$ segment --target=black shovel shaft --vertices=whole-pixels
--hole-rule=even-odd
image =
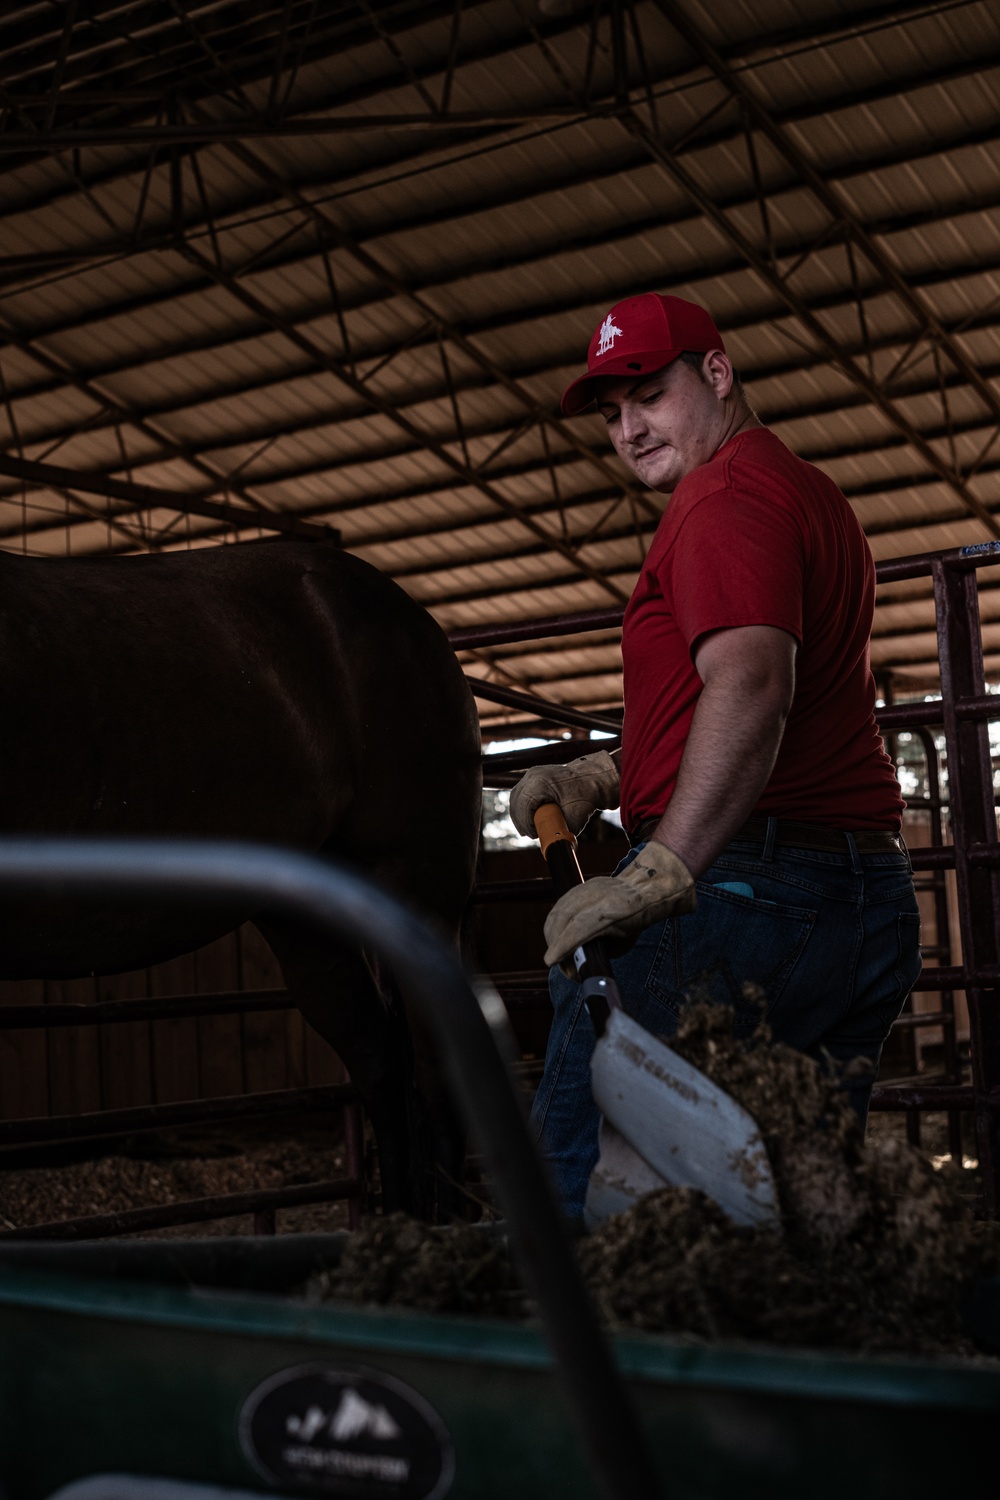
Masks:
[[[546,858],[555,891],[558,897],[575,886],[583,884],[585,879],[580,866],[575,847],[567,842],[555,842],[548,847]],[[594,940],[582,946],[585,964],[577,969],[581,979],[594,975],[611,977],[613,972],[601,940]]]
[[[575,844],[568,841],[557,841],[550,843],[544,853],[555,893],[559,896],[576,886],[584,883],[584,878],[578,859]]]

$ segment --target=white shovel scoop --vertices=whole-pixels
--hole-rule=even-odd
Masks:
[[[573,956],[598,1039],[591,1063],[594,1097],[602,1113],[599,1160],[590,1178],[584,1211],[585,1223],[592,1229],[613,1214],[624,1212],[645,1194],[667,1185],[695,1187],[709,1195],[737,1224],[778,1226],[780,1220],[773,1173],[755,1120],[733,1098],[624,1012],[612,969],[599,941],[579,948]],[[576,843],[555,803],[537,810],[534,824],[558,894],[584,881],[576,855]]]

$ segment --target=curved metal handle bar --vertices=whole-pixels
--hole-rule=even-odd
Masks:
[[[594,1314],[527,1124],[490,1028],[502,1029],[505,1019],[477,1001],[457,960],[420,919],[383,890],[330,860],[247,844],[164,840],[0,839],[0,896],[32,894],[125,903],[198,901],[231,905],[234,897],[246,899],[250,911],[266,905],[355,945],[364,941],[389,963],[408,987],[437,1043],[447,1078],[490,1165],[524,1279],[536,1300],[582,1445],[602,1493],[610,1500],[652,1500],[659,1492],[635,1413]]]

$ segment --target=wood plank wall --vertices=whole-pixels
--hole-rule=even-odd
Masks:
[[[0,1030],[0,1119],[31,1118],[340,1082],[347,1076],[337,1055],[302,1020],[297,1010],[42,1029]],[[283,987],[275,958],[254,927],[248,925],[213,944],[156,967],[122,975],[65,981],[0,982],[0,1005],[88,1004],[108,1000]]]

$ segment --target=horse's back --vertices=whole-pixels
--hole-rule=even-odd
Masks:
[[[232,837],[341,852],[410,892],[442,867],[441,881],[458,889],[470,883],[478,814],[479,751],[475,709],[454,655],[433,619],[393,582],[360,560],[326,544],[285,540],[136,558],[44,560],[0,557],[0,825],[5,831]],[[112,963],[115,935],[106,933],[87,969],[130,967],[166,955],[156,948],[162,925],[152,916],[144,937],[135,923],[128,953]],[[445,803],[437,835],[422,808],[428,798]],[[74,953],[87,942],[81,916],[64,942]],[[10,913],[0,924],[0,940],[13,937]],[[158,950],[137,959],[143,943]]]

